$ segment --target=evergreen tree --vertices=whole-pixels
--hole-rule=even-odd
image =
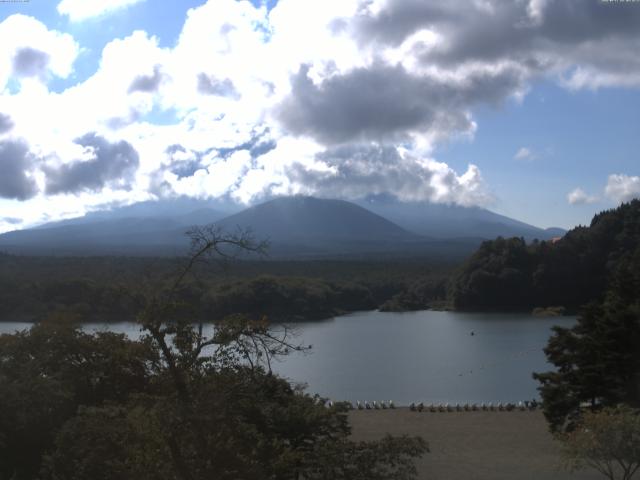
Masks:
[[[640,241],[640,200],[634,200],[615,209],[596,214],[589,227],[578,227],[570,231],[561,239],[555,242],[533,242],[528,245],[521,238],[499,239],[484,242],[459,270],[451,282],[450,295],[454,308],[464,310],[493,309],[531,309],[537,307],[564,306],[570,311],[576,311],[582,306],[593,301],[602,302],[609,283],[619,267],[629,260]]]
[[[634,252],[621,258],[603,302],[591,304],[584,309],[573,328],[556,328],[545,350],[548,360],[558,368],[555,372],[537,373],[533,377],[541,382],[540,390],[544,403],[544,411],[552,430],[571,429],[584,407],[594,411],[605,406],[614,406],[621,403],[634,406],[640,406],[640,311],[640,245]]]

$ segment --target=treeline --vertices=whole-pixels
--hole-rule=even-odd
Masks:
[[[613,272],[633,254],[640,241],[640,201],[634,200],[615,209],[596,214],[589,227],[578,227],[570,231],[561,239],[555,242],[547,241],[527,243],[521,238],[499,239],[484,242],[476,253],[470,257],[454,276],[449,287],[449,298],[454,308],[464,310],[531,309],[537,307],[564,306],[569,311],[576,311],[581,305],[594,300],[601,300]]]
[[[450,309],[450,304],[448,297],[448,291],[449,277],[434,275],[425,275],[425,276],[411,283],[405,288],[385,302],[380,306],[380,310],[385,311],[393,311],[397,312],[422,310],[427,309]]]
[[[291,321],[323,319],[347,312],[373,309],[409,299],[418,307],[426,292],[414,286],[427,282],[443,284],[452,268],[447,265],[431,265],[423,261],[373,262],[350,261],[314,262],[235,261],[231,264],[205,263],[194,267],[194,276],[176,292],[177,298],[189,308],[194,318],[216,321],[231,313],[242,313],[257,317],[265,316],[274,321]],[[0,320],[39,320],[53,313],[69,314],[84,321],[112,321],[133,320],[140,310],[144,293],[170,291],[171,281],[184,265],[184,259],[159,259],[116,257],[86,257],[66,258],[24,257],[0,254]],[[406,309],[401,304],[394,309]]]
[[[544,411],[553,431],[572,429],[581,421],[585,409],[598,411],[605,407],[615,407],[622,404],[640,409],[640,316],[640,244],[636,242],[635,247],[617,257],[617,261],[609,267],[612,271],[602,300],[591,302],[582,308],[575,327],[569,328],[555,327],[545,351],[549,362],[557,368],[553,371],[533,375],[541,384],[540,390],[544,403]]]
[[[321,319],[352,311],[375,309],[377,305],[370,289],[359,283],[335,283],[311,278],[262,276],[229,284],[222,284],[217,288],[209,290],[205,295],[202,302],[206,315],[212,318],[221,318],[236,313],[244,314],[254,317],[264,315],[270,318],[287,321]]]

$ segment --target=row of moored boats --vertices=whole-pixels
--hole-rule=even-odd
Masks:
[[[412,403],[408,406],[410,411],[423,412],[440,412],[485,411],[532,411],[536,410],[540,407],[540,403],[534,399],[530,401],[521,401],[517,403],[504,403],[500,402],[496,403],[467,403],[463,404],[437,403],[426,404],[422,402],[418,403]],[[354,404],[349,402],[345,402],[350,409],[365,410],[396,409],[393,400],[387,401],[366,401],[362,402],[358,401]],[[318,399],[319,402],[330,408],[334,406],[334,402],[330,400],[324,400]]]
[[[447,403],[433,404],[425,404],[421,402],[417,404],[411,403],[409,407],[410,411],[424,412],[422,411],[435,412],[488,411],[531,411],[536,410],[541,405],[535,399],[531,401],[521,401],[517,403],[504,403],[500,402],[495,404],[491,402],[487,403],[479,403],[451,404]]]

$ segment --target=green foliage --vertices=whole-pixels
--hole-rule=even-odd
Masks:
[[[49,454],[45,456],[41,473],[41,478],[62,479],[123,480],[128,479],[169,479],[173,478],[168,451],[158,435],[159,429],[157,423],[149,425],[154,419],[148,412],[139,407],[126,408],[121,406],[88,407],[80,406],[77,414],[69,419],[58,431],[55,442]]]
[[[640,411],[625,407],[617,408],[606,408],[599,412],[589,412],[585,414],[580,423],[573,431],[558,436],[563,445],[562,453],[568,468],[573,471],[580,469],[586,465],[596,470],[611,480],[630,480],[640,467]]]
[[[562,306],[574,311],[587,302],[602,299],[607,283],[618,266],[636,247],[640,241],[640,200],[634,200],[613,210],[602,212],[594,217],[589,228],[577,227],[569,232],[557,242],[534,242],[528,245],[521,238],[505,239],[501,238],[483,243],[479,249],[460,269],[452,280],[450,296],[456,309],[531,309],[535,307]]]
[[[166,282],[163,289],[148,293],[137,320],[146,334],[136,343],[119,335],[104,333],[89,335],[59,318],[22,333],[0,336],[0,467],[0,480],[170,479],[195,480],[204,478],[229,479],[389,479],[403,480],[415,477],[414,459],[426,452],[426,444],[419,438],[386,438],[378,442],[351,442],[346,404],[326,407],[320,399],[308,395],[273,374],[270,367],[273,358],[302,348],[289,342],[286,327],[275,331],[264,318],[257,320],[241,314],[226,316],[207,337],[201,324],[194,327],[187,280],[198,259],[227,245],[250,251],[255,249],[247,237],[222,236],[216,231],[198,231],[194,237],[194,253],[173,282]],[[328,293],[322,286],[305,285],[319,299]],[[267,287],[279,289],[279,281]]]
[[[0,431],[6,439],[0,447],[0,478],[8,479],[15,475],[17,479],[33,478],[39,468],[42,455],[52,443],[56,432],[66,421],[74,416],[79,405],[99,405],[112,401],[124,401],[129,395],[146,388],[150,379],[150,367],[156,359],[146,344],[128,341],[121,335],[110,333],[86,334],[60,319],[54,319],[35,326],[28,332],[0,336]]]
[[[562,316],[566,313],[566,309],[561,306],[550,306],[545,308],[538,307],[533,310],[532,313],[533,316],[544,317],[553,317]]]
[[[339,313],[376,308],[393,297],[408,291],[416,306],[425,299],[419,284],[431,281],[441,281],[449,274],[449,266],[422,259],[383,261],[261,261],[245,260],[228,260],[224,269],[207,268],[205,263],[194,265],[194,275],[181,284],[180,290],[172,293],[189,307],[193,319],[216,320],[227,314],[241,312],[267,316],[274,320],[311,320],[327,318]],[[144,295],[162,290],[167,292],[184,259],[158,258],[84,257],[67,258],[55,257],[19,257],[0,254],[0,320],[42,319],[56,312],[63,315],[77,316],[82,321],[114,321],[133,320],[144,305]]]
[[[449,305],[447,299],[447,288],[448,282],[445,277],[433,276],[427,276],[409,285],[406,289],[395,295],[380,307],[380,311],[410,311],[423,310],[429,308],[447,308]]]
[[[530,293],[528,286],[528,273],[531,268],[532,259],[524,239],[515,238],[509,239],[498,238],[494,241],[484,242],[479,249],[469,260],[453,283],[453,300],[456,307],[462,309],[469,307],[483,309],[499,306],[503,308],[512,308],[523,305],[527,306],[531,304]]]
[[[580,416],[584,405],[593,410],[622,403],[630,405],[640,406],[640,311],[640,245],[633,252],[621,257],[603,302],[591,304],[584,309],[575,326],[569,329],[556,327],[545,351],[548,360],[557,367],[556,371],[534,374],[534,378],[541,382],[540,390],[544,403],[544,411],[553,431],[571,427]]]
[[[205,310],[210,318],[221,318],[234,313],[241,313],[256,317],[261,315],[280,320],[322,319],[350,311],[372,309],[376,306],[368,289],[360,285],[329,283],[315,279],[267,276],[260,276],[255,278],[230,284],[224,284],[209,291],[203,301]]]

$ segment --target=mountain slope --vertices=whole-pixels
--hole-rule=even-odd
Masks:
[[[166,213],[159,205],[156,211],[148,212],[150,205],[124,207],[127,213],[155,213],[155,216],[123,217],[121,211],[101,212],[79,218],[50,224],[27,230],[10,232],[0,236],[0,248],[9,252],[51,254],[177,254],[185,252],[188,244],[185,232],[190,226],[207,224],[215,222],[226,231],[234,231],[238,228],[250,228],[257,239],[268,239],[271,243],[270,253],[277,255],[315,255],[369,251],[397,250],[396,245],[423,240],[418,236],[408,232],[389,221],[354,204],[338,200],[322,200],[310,197],[284,197],[269,201],[222,219],[224,215],[212,209],[200,209],[187,213],[169,209]]]
[[[218,224],[228,231],[249,228],[257,239],[269,239],[270,245],[270,254],[278,256],[309,256],[347,254],[357,254],[369,252],[397,252],[408,246],[415,247],[423,244],[427,239],[405,230],[386,219],[350,202],[344,201],[301,196],[277,198],[252,207],[222,220]]]
[[[228,232],[240,228],[250,228],[257,240],[268,239],[271,243],[269,254],[276,257],[307,257],[366,254],[424,255],[461,258],[471,253],[484,239],[499,236],[523,236],[527,238],[549,238],[560,235],[555,231],[545,231],[486,210],[442,205],[381,202],[368,202],[377,213],[347,201],[298,196],[277,198],[229,215],[234,205],[222,202],[210,202],[185,198],[140,203],[111,210],[91,213],[83,217],[47,224],[31,229],[0,234],[0,251],[25,254],[88,255],[122,254],[127,255],[168,255],[183,254],[189,248],[185,232],[190,226],[216,223]],[[211,209],[218,206],[225,210]]]
[[[145,255],[183,253],[187,247],[188,243],[184,232],[193,225],[211,223],[223,217],[224,213],[209,209],[201,209],[196,211],[172,216],[138,217],[100,216],[82,217],[44,225],[31,229],[10,232],[0,235],[0,249],[13,253],[32,254],[78,255],[95,254],[116,254]]]
[[[554,228],[545,230],[505,216],[477,207],[464,207],[456,205],[436,204],[421,202],[400,202],[388,197],[372,197],[357,204],[388,219],[406,229],[421,235],[442,239],[462,237],[492,239],[499,236],[506,237],[523,237],[528,240],[536,239],[548,239],[565,234],[565,230]]]
[[[225,228],[244,227],[251,227],[256,236],[267,237],[274,241],[284,241],[288,243],[299,241],[316,243],[330,240],[343,241],[399,241],[416,240],[418,236],[405,230],[386,219],[350,202],[339,200],[320,199],[312,197],[295,196],[278,198],[249,208],[217,222]]]

